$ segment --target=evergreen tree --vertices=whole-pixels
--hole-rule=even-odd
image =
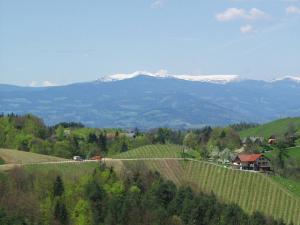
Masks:
[[[62,196],[64,192],[64,189],[63,182],[60,176],[57,176],[53,186],[53,196],[56,197]]]
[[[125,152],[128,151],[128,146],[125,142],[124,140],[122,143],[121,150],[121,152]]]
[[[59,200],[57,200],[55,205],[54,212],[54,216],[55,220],[59,221],[62,225],[64,225],[68,224],[68,214],[65,204]]]

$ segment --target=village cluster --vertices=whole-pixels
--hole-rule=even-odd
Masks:
[[[263,172],[271,171],[271,160],[263,154],[251,154],[241,153],[234,157],[231,163],[232,163],[232,167],[235,169],[246,170],[258,171]],[[276,138],[272,137],[268,139],[268,145],[272,145],[276,144]],[[250,137],[250,139],[260,139],[261,139],[262,142],[263,137]]]

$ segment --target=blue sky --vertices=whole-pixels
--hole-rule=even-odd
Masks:
[[[300,76],[300,0],[194,0],[108,0],[53,0],[49,1],[31,0],[0,0],[0,83],[23,85],[41,85],[62,84],[94,80],[104,75],[109,75],[117,73],[129,73],[139,70],[151,71],[166,70],[172,74],[192,74],[196,75],[233,74],[239,75],[243,78],[260,79],[270,79],[283,76]]]

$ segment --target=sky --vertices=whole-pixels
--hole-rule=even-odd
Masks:
[[[132,73],[139,70],[154,72],[163,70],[171,74],[204,75],[238,75],[242,78],[269,80],[284,76],[300,76],[300,0],[117,0],[53,0],[49,1],[33,0],[0,0],[0,83],[28,86],[48,86],[95,80],[100,77],[120,73]]]

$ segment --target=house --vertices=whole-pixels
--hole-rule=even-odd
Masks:
[[[270,160],[262,154],[240,154],[236,156],[232,163],[234,168],[238,168],[242,170],[246,170],[263,171],[270,171],[271,169],[270,164]]]
[[[263,137],[251,136],[252,137],[247,137],[242,140],[242,144],[245,145],[247,142],[247,140],[251,140],[251,142],[256,143],[263,143],[264,139]]]
[[[276,144],[276,139],[275,138],[271,138],[268,140],[268,144],[271,145]]]

